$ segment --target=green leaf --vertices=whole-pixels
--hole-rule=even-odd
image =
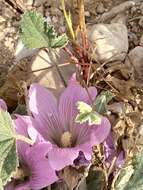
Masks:
[[[92,107],[84,102],[80,101],[78,101],[77,104],[77,109],[78,109],[80,113],[90,113],[92,111]]]
[[[0,190],[4,190],[2,180],[0,178]]]
[[[101,93],[96,99],[96,100],[94,104],[95,109],[97,112],[102,114],[106,112],[107,110],[107,105],[112,98],[113,98],[113,94],[109,91],[105,91]]]
[[[40,14],[35,11],[27,11],[22,18],[21,25],[21,37],[22,41],[27,48],[55,48],[62,47],[66,45],[68,41],[66,34],[60,35],[62,36],[57,36],[57,34],[54,29],[53,26],[48,25],[48,24],[41,14]]]
[[[28,115],[27,112],[26,105],[24,104],[18,104],[18,105],[15,110],[14,110],[12,114],[17,114],[24,115]]]
[[[130,179],[134,171],[133,167],[134,166],[130,165],[126,167],[121,169],[120,175],[119,176],[115,184],[115,190],[125,190],[126,186]]]
[[[1,110],[0,111],[0,181],[2,182],[3,186],[8,182],[13,175],[16,170],[18,163],[18,159],[16,149],[16,143],[14,127],[12,125],[12,120],[8,112]]]
[[[87,189],[90,190],[100,190],[102,189],[105,182],[105,178],[103,173],[102,171],[90,170],[90,171],[87,178]]]
[[[97,112],[93,111],[89,114],[89,121],[88,119],[89,125],[100,124],[101,124],[101,117]]]
[[[130,166],[124,169],[119,176],[116,182],[115,190],[143,190],[143,151],[142,151],[138,153],[136,153],[138,154],[133,157],[133,161],[132,166]]]
[[[82,124],[83,123],[88,122],[89,125],[98,124],[102,123],[101,122],[101,118],[97,112],[93,111],[92,107],[84,102],[80,101],[78,101],[77,104],[77,108],[79,111],[79,113],[76,117],[75,122]]]

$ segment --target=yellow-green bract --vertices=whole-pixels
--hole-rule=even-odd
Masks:
[[[79,113],[76,118],[75,120],[76,122],[81,124],[87,122],[88,122],[89,125],[100,124],[101,124],[101,117],[98,113],[93,110],[91,106],[84,102],[80,101],[77,102],[77,107],[79,111]]]

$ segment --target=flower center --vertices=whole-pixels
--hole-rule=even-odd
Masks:
[[[63,133],[61,137],[61,141],[62,147],[71,147],[72,143],[72,134],[68,131],[67,131]]]

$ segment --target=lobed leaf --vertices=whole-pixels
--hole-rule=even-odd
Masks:
[[[15,132],[13,127],[12,120],[9,113],[5,111],[1,110],[0,111],[0,184],[2,184],[4,186],[10,179],[16,170],[18,163],[18,159],[16,149],[16,145]]]
[[[112,98],[113,98],[113,94],[109,91],[105,91],[101,93],[96,99],[94,106],[95,106],[95,110],[99,113],[103,114],[104,113],[107,111],[107,105]]]
[[[115,190],[143,190],[143,177],[142,179],[143,173],[143,151],[142,151],[138,153],[133,157],[133,161],[132,166],[130,166],[124,169],[122,169],[121,173],[118,178],[115,185]]]
[[[57,36],[57,34],[54,29],[54,27],[49,25],[43,17],[43,16],[35,11],[27,11],[22,18],[21,25],[21,37],[22,41],[27,48],[58,48],[62,47],[66,45],[68,41],[66,34],[60,35],[62,36]]]
[[[88,122],[89,125],[98,124],[102,123],[101,122],[101,118],[97,112],[93,111],[92,107],[84,102],[80,101],[78,101],[77,104],[77,109],[79,110],[79,114],[77,115],[75,120],[76,122],[81,124],[87,122]]]

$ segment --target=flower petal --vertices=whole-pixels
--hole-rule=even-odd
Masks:
[[[76,105],[78,101],[82,101],[87,103],[89,104],[93,103],[90,101],[93,101],[95,98],[97,94],[97,92],[96,88],[92,87],[88,88],[88,92],[87,94],[87,90],[80,85],[75,81],[71,80],[68,86],[64,91],[61,96],[59,102],[59,112],[61,120],[64,126],[67,127],[72,125],[76,116],[78,112],[77,107],[77,105]]]
[[[77,148],[61,148],[55,147],[49,152],[48,157],[49,155],[49,162],[52,168],[54,168],[56,170],[60,170],[64,168],[66,166],[72,165],[75,159],[78,157],[79,153],[79,149]]]
[[[51,144],[45,142],[44,144],[44,142],[34,146],[29,152],[27,156],[28,156],[28,163],[29,167],[31,170],[31,175],[30,180],[31,188],[35,190],[38,190],[50,185],[58,180],[58,178],[56,174],[54,169],[52,168],[51,167],[49,163],[47,156],[46,158],[47,153],[52,149]]]
[[[26,137],[28,137],[28,135],[27,128],[32,125],[31,120],[29,116],[24,116],[16,115],[17,117],[18,118],[14,120],[16,130],[17,134],[22,135]],[[26,157],[26,153],[27,149],[31,146],[30,145],[22,141],[18,140],[17,143],[17,147],[19,155],[21,161],[25,162],[26,160],[25,161]]]
[[[60,128],[60,123],[58,118],[57,103],[56,99],[51,92],[46,89],[38,84],[34,83],[36,84],[32,84],[29,91],[29,107],[35,119],[35,123],[33,123],[35,127],[42,135],[46,140],[49,137],[48,141],[49,139],[50,141],[50,137],[57,136],[57,134],[59,134],[61,129]],[[56,132],[59,130],[59,133]]]
[[[37,83],[35,83],[31,85],[29,91],[29,105],[31,112],[32,110],[33,115],[37,114],[36,115],[36,117],[39,113],[42,114],[47,114],[48,110],[51,113],[56,113],[57,115],[57,103],[56,99],[50,91],[48,91],[48,90]]]
[[[12,180],[10,183],[5,186],[4,190],[30,190],[31,188],[30,189],[30,185],[29,181],[25,181],[25,182],[22,181],[19,185],[15,185],[16,181],[17,180]],[[18,182],[20,182],[19,180]]]
[[[30,190],[31,188],[30,189],[30,185],[29,181],[27,182],[23,182],[15,187],[13,190]]]
[[[4,190],[14,190],[14,181],[13,181],[9,183],[5,186]]]
[[[5,112],[7,110],[7,106],[4,100],[2,99],[0,99],[0,109],[3,109]]]
[[[111,131],[107,138],[103,144],[104,144],[104,154],[107,162],[108,160],[109,162],[112,161],[112,158],[116,151],[115,146],[113,141],[113,137]]]
[[[95,125],[91,126],[91,143],[92,145],[96,145],[102,143],[108,136],[110,132],[111,128],[111,126],[109,121],[105,116],[104,118],[103,116],[102,121],[100,125]]]

